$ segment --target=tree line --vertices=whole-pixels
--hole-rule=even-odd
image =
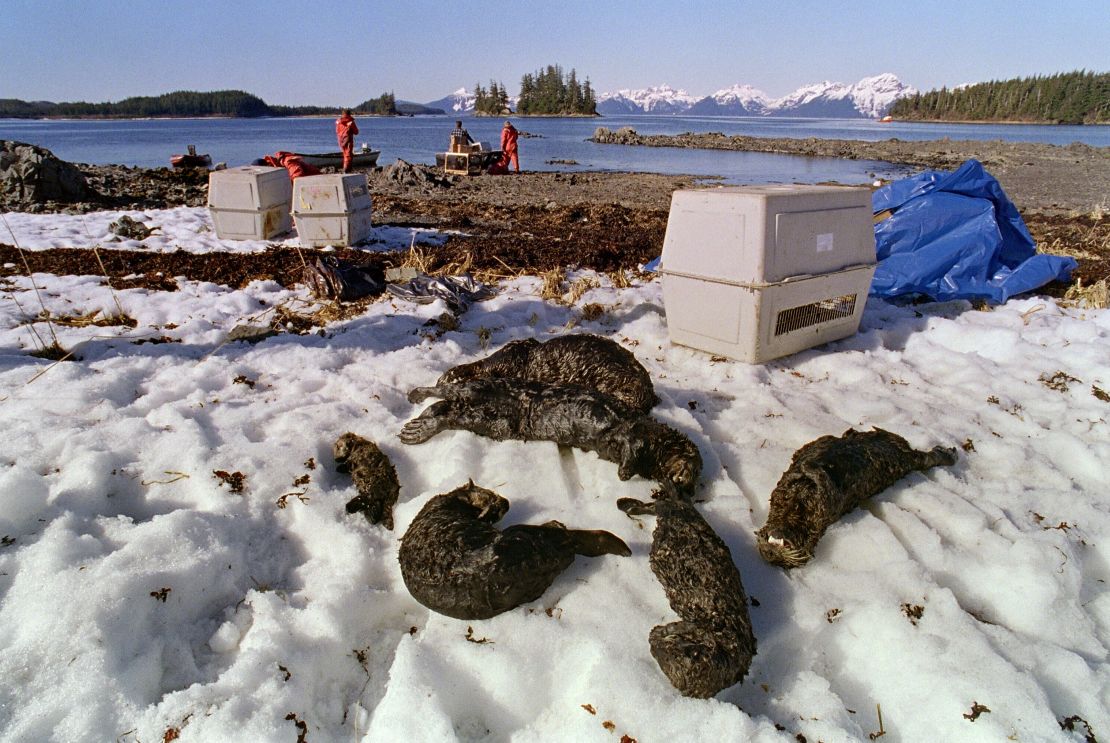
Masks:
[[[383,94],[377,98],[373,99],[369,99],[359,104],[352,111],[356,113],[362,113],[376,115],[396,115],[398,111],[394,94],[391,92]]]
[[[557,116],[578,115],[596,116],[596,96],[588,78],[583,82],[579,82],[575,68],[565,75],[560,65],[548,65],[546,69],[522,76],[516,112],[521,115],[553,115]],[[509,94],[504,84],[491,80],[488,88],[484,88],[479,84],[474,87],[475,102],[474,109],[476,115],[500,116],[509,112]]]
[[[29,102],[16,99],[0,99],[0,118],[40,118],[44,117],[91,118],[207,117],[212,116],[249,118],[339,114],[340,107],[270,105],[253,95],[237,89],[211,92],[178,91],[156,96],[132,97],[113,103],[64,102],[58,103],[41,101]],[[363,102],[351,109],[356,114],[394,115],[398,113],[394,94],[390,92]]]
[[[488,89],[477,84],[474,89],[473,94],[475,98],[474,109],[475,115],[500,116],[509,113],[509,95],[503,84],[491,80]]]
[[[1018,121],[1035,123],[1078,124],[1110,124],[1110,73],[1080,71],[981,83],[953,89],[943,88],[898,99],[888,111],[894,118],[912,120]]]
[[[596,115],[596,98],[588,77],[583,83],[579,82],[574,67],[565,77],[562,68],[558,65],[548,65],[544,70],[540,70],[533,74],[525,74],[521,81],[521,89],[518,105],[518,113],[525,115]]]

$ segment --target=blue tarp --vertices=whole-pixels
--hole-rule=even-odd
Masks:
[[[918,292],[939,301],[954,299],[985,299],[999,304],[1011,296],[1035,289],[1055,279],[1066,279],[1078,264],[1070,257],[1036,254],[1033,240],[1017,210],[996,181],[977,160],[968,160],[954,172],[929,171],[886,185],[873,193],[873,209],[876,214],[890,209],[892,214],[874,225],[878,263],[870,294],[886,298]]]

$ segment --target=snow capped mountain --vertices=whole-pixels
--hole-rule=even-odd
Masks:
[[[729,88],[718,91],[711,96],[722,104],[738,103],[751,110],[767,107],[771,99],[762,91],[750,85],[735,85]]]
[[[824,81],[824,82],[804,86],[773,102],[771,108],[770,115],[791,116],[850,118],[860,116],[852,99],[852,86],[837,82]]]
[[[884,73],[876,76],[865,78],[852,85],[828,81],[802,87],[770,104],[771,115],[788,116],[852,118],[858,117],[877,118],[884,116],[896,99],[915,94],[916,89],[903,83],[893,73]]]
[[[460,115],[465,114],[472,113],[474,108],[475,100],[473,92],[461,87],[449,95],[426,104],[425,105],[434,108],[441,108],[449,114],[456,114]]]
[[[878,118],[885,114],[896,99],[916,93],[916,89],[903,83],[891,72],[861,80],[853,85],[829,81],[804,86],[781,98],[773,99],[752,85],[738,84],[699,99],[665,85],[638,90],[624,90],[599,96],[598,112],[604,115],[675,114],[718,116],[794,116],[848,118]]]
[[[879,118],[887,113],[894,102],[900,98],[915,95],[918,91],[914,87],[904,84],[892,73],[884,73],[873,77],[865,78],[852,87],[851,96],[858,110],[862,115],[875,118]]]
[[[698,101],[689,109],[688,114],[695,115],[757,116],[766,114],[771,100],[763,91],[746,84],[742,85],[738,84],[728,88],[720,90]]]
[[[896,99],[915,94],[918,90],[903,83],[893,73],[884,73],[850,84],[828,81],[804,86],[779,99],[772,99],[759,89],[747,84],[738,84],[701,98],[666,84],[640,89],[625,89],[598,95],[597,113],[610,116],[639,115],[770,116],[823,117],[834,118],[879,118],[887,112]],[[460,87],[454,93],[425,105],[458,115],[471,114],[474,107],[473,92]],[[515,96],[509,103],[515,106]]]
[[[665,84],[644,89],[623,89],[616,92],[603,94],[598,97],[597,109],[599,113],[612,115],[640,113],[662,115],[684,113],[699,99],[680,89],[677,90]]]
[[[476,100],[472,90],[461,87],[449,95],[426,104],[427,107],[443,109],[449,115],[473,115]],[[510,96],[508,100],[509,107],[514,110],[519,100],[519,96]]]

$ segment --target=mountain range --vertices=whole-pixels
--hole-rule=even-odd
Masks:
[[[597,96],[598,114],[614,116],[642,115],[779,116],[830,118],[879,118],[885,115],[896,99],[917,94],[917,89],[903,83],[893,73],[886,73],[866,78],[854,84],[827,81],[804,86],[780,98],[773,98],[751,85],[739,84],[702,97],[665,85],[634,90],[624,89]],[[463,87],[448,96],[428,103],[429,107],[444,109],[449,114],[464,115],[473,112],[474,96]]]

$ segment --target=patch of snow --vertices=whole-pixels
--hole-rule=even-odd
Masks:
[[[282,334],[256,344],[223,342],[236,324],[266,324],[276,306],[309,314],[314,306],[306,290],[257,281],[242,289],[182,281],[180,291],[111,290],[100,277],[34,276],[7,276],[0,312],[0,734],[3,740],[164,740],[294,740],[302,723],[308,740],[675,740],[866,740],[883,723],[886,741],[1074,740],[1059,722],[1077,714],[1099,732],[1110,730],[1110,494],[1110,406],[1096,391],[1110,389],[1110,311],[1069,308],[1048,297],[1018,298],[984,313],[963,302],[900,305],[868,299],[858,335],[760,366],[724,361],[669,343],[659,279],[617,288],[604,276],[579,272],[598,283],[570,307],[542,300],[537,276],[508,280],[439,338],[424,325],[446,309],[382,298],[357,317],[304,336]],[[683,699],[668,683],[648,651],[648,630],[675,617],[647,564],[653,519],[630,520],[614,507],[618,496],[649,497],[651,482],[617,480],[615,464],[546,442],[497,442],[460,431],[445,432],[418,446],[402,446],[395,434],[424,407],[407,402],[406,392],[515,338],[547,339],[566,332],[597,332],[625,345],[650,372],[662,401],[652,414],[692,437],[705,459],[697,506],[729,546],[749,594],[758,652],[745,681],[708,700]],[[485,621],[461,622],[429,612],[407,594],[397,563],[397,542],[426,500],[470,479],[503,494],[513,504],[505,523],[561,521],[573,527],[611,530],[631,545],[632,557],[578,558],[539,600]],[[963,445],[956,466],[912,474],[829,528],[809,565],[787,573],[760,560],[752,535],[766,517],[769,494],[797,448],[819,436],[877,424],[920,447]],[[392,533],[344,511],[356,488],[330,459],[333,440],[348,429],[378,442],[397,468],[402,486]],[[5,214],[24,242],[94,244],[117,212],[76,217]],[[82,358],[55,364],[27,355],[51,330],[33,316],[115,311],[117,301],[137,327],[53,327],[59,342]],[[151,249],[226,250],[202,230],[203,209],[146,212],[163,230]],[[244,491],[233,493],[214,471],[243,472]],[[582,320],[587,302],[606,308],[600,318]],[[973,703],[989,708],[970,720]]]

